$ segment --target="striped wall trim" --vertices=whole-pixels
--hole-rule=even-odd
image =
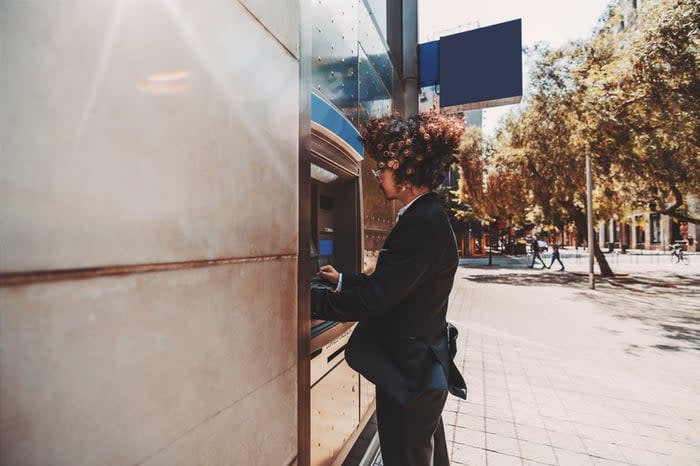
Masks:
[[[284,254],[282,255],[271,255],[186,261],[178,262],[120,265],[84,268],[7,273],[0,273],[0,287],[20,286],[41,283],[91,279],[102,277],[138,274],[182,270],[227,265],[266,262],[285,261],[296,261],[298,257],[296,254]]]

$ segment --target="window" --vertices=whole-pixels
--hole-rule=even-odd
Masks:
[[[632,0],[632,5],[634,9],[637,9],[638,5],[638,4],[637,0]]]
[[[660,243],[661,241],[660,215],[661,214],[650,214],[650,238],[652,243]]]
[[[636,239],[635,237],[635,243],[640,244],[645,243],[645,227],[644,222],[642,216],[638,216],[635,220],[636,225],[635,230]]]

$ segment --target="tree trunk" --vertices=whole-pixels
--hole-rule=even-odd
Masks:
[[[603,253],[599,246],[597,241],[594,241],[594,250],[593,248],[595,258],[598,263],[601,273],[601,277],[611,277],[615,275],[608,263],[606,257]]]
[[[605,256],[599,246],[597,241],[593,240],[593,252],[600,269],[602,277],[611,277],[615,275],[609,265]],[[577,232],[587,232],[587,220],[585,214],[581,213],[573,218],[576,226]],[[589,243],[589,253],[591,250],[591,246]]]

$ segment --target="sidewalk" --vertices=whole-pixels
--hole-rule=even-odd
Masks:
[[[450,396],[444,413],[452,464],[487,465],[697,465],[700,454],[700,308],[700,275],[697,263],[685,268],[630,263],[613,266],[613,270],[630,274],[617,278],[618,282],[600,281],[595,291],[587,289],[587,257],[579,263],[564,255],[567,273],[525,268],[530,258],[493,256],[494,266],[488,267],[486,258],[464,260],[456,276],[448,318],[460,328],[460,351],[456,357],[470,388],[467,402]]]

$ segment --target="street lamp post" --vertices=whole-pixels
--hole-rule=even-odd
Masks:
[[[590,154],[586,154],[586,183],[587,191],[586,195],[587,203],[587,229],[589,256],[589,283],[590,289],[595,289],[594,266],[594,240],[593,221],[592,198],[592,182],[591,159]]]
[[[468,229],[467,242],[467,247],[466,249],[467,253],[467,257],[471,257],[471,227],[470,225]]]

